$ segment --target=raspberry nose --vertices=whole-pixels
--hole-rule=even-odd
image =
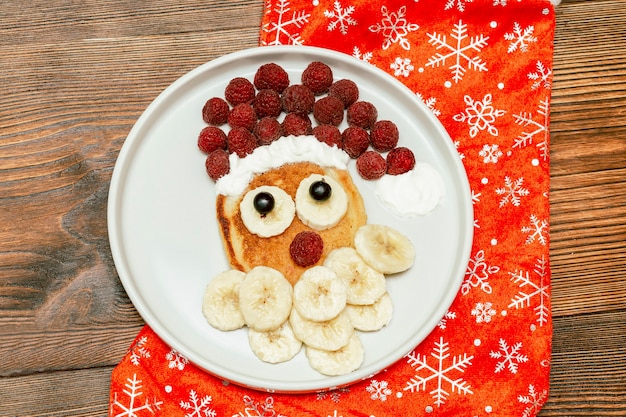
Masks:
[[[321,258],[323,250],[323,241],[320,235],[313,231],[304,231],[298,233],[291,242],[289,249],[290,255],[293,261],[299,266],[306,267],[316,264]]]

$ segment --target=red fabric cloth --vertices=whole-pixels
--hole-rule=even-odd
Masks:
[[[552,4],[546,1],[466,0],[371,1],[267,0],[260,35],[260,45],[297,44],[326,47],[360,58],[389,72],[420,96],[448,130],[466,167],[472,191],[475,216],[475,239],[464,281],[453,304],[436,329],[414,351],[388,369],[370,379],[341,389],[319,394],[267,394],[231,385],[201,371],[162,342],[148,326],[141,331],[125,358],[113,371],[111,385],[110,416],[320,416],[324,417],[425,415],[450,416],[535,416],[548,397],[552,326],[550,305],[549,230],[549,115],[555,18]]]

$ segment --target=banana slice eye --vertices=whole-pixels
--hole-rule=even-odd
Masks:
[[[295,205],[292,199],[285,191],[278,187],[264,185],[248,191],[240,203],[240,214],[245,227],[252,233],[265,238],[279,235],[285,231],[292,222],[295,216]]]
[[[348,200],[347,195],[341,184],[331,177],[318,174],[312,174],[300,182],[295,198],[295,205],[298,218],[306,225],[317,231],[328,229],[338,224],[347,211],[348,205]]]

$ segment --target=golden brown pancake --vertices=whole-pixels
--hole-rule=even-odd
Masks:
[[[272,185],[280,187],[295,200],[296,191],[302,179],[314,173],[331,176],[342,185],[348,197],[348,208],[345,215],[335,227],[316,232],[322,237],[324,248],[322,256],[318,264],[321,264],[332,249],[345,246],[353,246],[354,235],[359,227],[366,223],[367,218],[362,198],[348,171],[332,168],[324,168],[309,162],[299,162],[284,165],[255,176],[241,195],[237,197],[218,195],[216,203],[217,218],[228,259],[232,267],[246,272],[256,266],[266,266],[274,268],[282,272],[292,285],[297,282],[302,272],[309,267],[301,267],[294,263],[289,254],[289,246],[297,233],[311,229],[305,225],[295,216],[293,222],[282,234],[268,238],[263,238],[249,232],[242,221],[239,210],[239,204],[247,192],[262,185]]]

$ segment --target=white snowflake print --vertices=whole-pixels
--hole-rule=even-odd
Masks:
[[[414,70],[414,66],[411,64],[411,60],[408,58],[404,58],[396,57],[394,61],[389,67],[394,70],[394,75],[397,77],[401,76],[408,77],[413,70]]]
[[[520,349],[522,348],[522,343],[518,342],[511,346],[503,339],[499,339],[499,351],[490,351],[490,357],[499,360],[496,365],[495,369],[495,373],[498,373],[507,368],[511,374],[516,374],[518,370],[519,364],[528,362],[528,357],[520,353]]]
[[[514,22],[513,31],[509,33],[505,33],[504,38],[510,42],[507,53],[511,53],[519,50],[522,52],[527,52],[529,44],[537,42],[537,38],[533,35],[534,30],[534,26],[527,26],[524,30],[518,22]]]
[[[168,361],[168,366],[171,370],[175,368],[182,371],[189,362],[188,359],[183,356],[173,349],[172,349],[165,356]]]
[[[145,336],[141,336],[129,349],[130,359],[131,363],[135,365],[139,365],[142,358],[149,358],[151,353],[147,350],[145,346],[149,339]]]
[[[344,9],[339,1],[334,1],[334,10],[325,10],[323,15],[327,18],[332,19],[327,28],[327,32],[332,32],[338,27],[341,34],[346,35],[348,31],[348,26],[356,26],[358,22],[350,16],[355,11],[355,7],[352,5]]]
[[[449,10],[456,6],[456,9],[462,13],[465,9],[466,3],[471,3],[474,1],[472,0],[447,0],[447,1],[444,7],[444,10]]]
[[[460,141],[453,141],[455,148],[457,151],[461,160],[465,159],[465,157],[464,153],[459,151],[460,145]]]
[[[494,164],[498,162],[499,158],[503,156],[502,152],[499,148],[498,144],[489,145],[485,144],[479,152],[479,156],[483,158],[483,163],[494,163]]]
[[[189,401],[181,401],[179,405],[181,409],[192,412],[186,413],[184,417],[200,417],[204,416],[209,417],[216,417],[216,412],[209,407],[213,397],[206,395],[200,399],[197,394],[194,390],[190,390],[189,397]]]
[[[362,53],[359,48],[355,46],[353,50],[352,56],[360,60],[365,62],[369,62],[371,59],[373,55],[371,52],[366,52]]]
[[[542,326],[548,322],[550,312],[548,304],[549,297],[548,268],[548,262],[543,255],[536,262],[533,271],[533,279],[528,271],[521,271],[509,272],[510,279],[519,286],[519,291],[512,299],[508,307],[518,309],[530,306],[535,299],[537,304],[534,308],[537,323]]]
[[[274,410],[274,401],[273,397],[267,397],[264,403],[261,403],[254,400],[247,395],[243,397],[244,403],[246,408],[244,410],[245,414],[240,412],[231,416],[233,417],[287,417],[281,414],[277,414],[276,410]]]
[[[435,116],[440,116],[442,112],[435,107],[436,103],[436,98],[432,97],[431,97],[427,99],[424,98],[421,93],[417,92],[416,95],[431,111]]]
[[[429,365],[427,355],[422,355],[412,352],[407,355],[409,365],[415,369],[416,373],[406,384],[405,391],[415,392],[422,390],[426,392],[427,386],[429,381],[434,381],[434,389],[430,391],[435,404],[439,407],[444,404],[450,393],[443,387],[448,384],[452,393],[456,392],[464,394],[473,394],[471,387],[468,383],[461,378],[455,378],[450,374],[457,373],[463,373],[467,367],[471,365],[473,357],[466,354],[455,356],[449,362],[450,352],[449,344],[441,337],[438,343],[437,341],[430,355],[435,361],[434,366]],[[419,372],[423,370],[427,371],[427,376],[421,376]]]
[[[457,319],[456,318],[456,313],[451,311],[447,311],[444,316],[439,322],[437,325],[438,328],[442,330],[446,329],[448,321],[449,320]]]
[[[472,204],[476,204],[480,202],[480,198],[482,195],[482,193],[475,192],[474,190],[471,190],[471,196]]]
[[[493,6],[497,6],[499,5],[503,6],[503,7],[507,5],[507,0],[494,0],[493,2]]]
[[[463,113],[460,113],[453,116],[453,120],[463,123],[467,122],[470,128],[469,135],[473,138],[477,136],[478,132],[486,130],[493,136],[498,136],[498,130],[494,125],[497,118],[505,115],[505,110],[495,109],[492,104],[492,94],[486,94],[482,100],[475,100],[469,95],[464,95],[464,100],[467,106]]]
[[[492,308],[492,302],[486,302],[484,303],[480,302],[475,305],[471,312],[471,315],[476,317],[476,323],[487,323],[491,322],[491,318],[496,314],[496,310]]]
[[[161,401],[157,401],[156,398],[151,401],[147,399],[142,404],[139,398],[144,394],[141,390],[142,386],[142,380],[137,379],[137,375],[134,373],[132,379],[128,378],[122,393],[128,395],[128,401],[123,402],[118,396],[117,392],[114,393],[113,400],[110,407],[109,415],[113,417],[139,417],[138,411],[148,410],[151,414],[155,414],[155,411],[160,410],[160,406],[164,403]]]
[[[545,220],[540,220],[536,215],[532,214],[530,217],[530,224],[521,228],[522,232],[528,235],[525,243],[530,244],[536,241],[545,246],[547,243],[547,236],[548,222]]]
[[[505,175],[504,182],[504,187],[498,188],[496,190],[496,194],[501,195],[502,197],[499,203],[499,207],[502,207],[508,204],[509,202],[516,207],[520,206],[521,202],[521,197],[527,196],[530,194],[529,190],[522,187],[523,181],[523,177],[518,178],[517,180],[513,180],[509,177]]]
[[[521,148],[527,146],[535,141],[541,158],[546,162],[549,156],[549,98],[546,98],[539,103],[537,112],[539,115],[535,121],[532,113],[523,112],[519,114],[514,114],[515,123],[526,128],[530,127],[529,131],[523,131],[515,140],[513,148]]]
[[[291,11],[288,0],[279,0],[275,9],[268,8],[267,13],[274,11],[278,13],[278,17],[275,22],[263,24],[262,31],[274,37],[270,42],[264,40],[261,45],[284,45],[282,44],[302,45],[303,41],[300,36],[300,32],[294,32],[293,29],[299,29],[307,22],[310,16],[305,10],[294,11],[290,17],[287,13]]]
[[[350,393],[350,389],[346,387],[343,388],[339,388],[328,391],[319,392],[316,396],[317,400],[323,400],[327,398],[330,398],[333,402],[338,403],[340,399],[342,393]]]
[[[492,294],[492,289],[489,283],[489,276],[496,273],[501,269],[497,266],[491,266],[486,263],[484,250],[481,250],[476,253],[475,257],[469,260],[467,269],[465,274],[465,278],[462,284],[461,289],[463,295],[467,295],[472,288],[480,287],[481,290],[488,294]]]
[[[384,4],[381,8],[381,12],[383,16],[381,22],[370,26],[369,30],[374,33],[382,33],[384,38],[381,49],[386,50],[393,44],[399,44],[404,50],[410,50],[410,44],[406,37],[411,32],[417,31],[419,28],[418,24],[410,23],[406,20],[406,6],[402,6],[397,12],[390,12]]]
[[[546,89],[551,89],[551,81],[552,71],[550,68],[546,68],[544,64],[540,61],[537,61],[536,66],[536,71],[528,73],[527,76],[529,80],[534,81],[530,89],[535,90],[542,86]]]
[[[435,46],[437,50],[443,49],[444,53],[438,52],[428,59],[426,66],[437,67],[445,64],[450,58],[452,63],[448,68],[451,70],[453,82],[457,83],[462,80],[463,76],[469,69],[480,72],[484,71],[488,71],[486,64],[479,56],[471,56],[472,54],[480,52],[486,46],[489,38],[481,34],[477,36],[468,37],[467,26],[460,19],[450,35],[454,42],[448,43],[447,36],[435,33],[428,33],[429,43]]]
[[[386,401],[387,397],[392,394],[392,390],[388,388],[388,381],[382,381],[372,380],[370,384],[366,389],[367,392],[371,394],[370,397],[373,401],[374,400]]]
[[[528,405],[523,412],[522,417],[531,417],[536,415],[539,411],[545,402],[548,394],[546,389],[538,393],[535,388],[532,384],[529,384],[528,395],[518,395],[518,402],[523,404]]]
[[[328,415],[327,417],[344,417],[341,415],[339,415],[337,410],[334,410],[332,415]]]

